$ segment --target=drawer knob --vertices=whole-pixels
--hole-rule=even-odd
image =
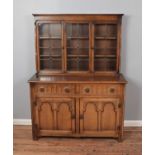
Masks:
[[[121,103],[119,103],[118,106],[118,108],[121,108]]]
[[[114,88],[110,88],[110,92],[113,93],[115,92],[115,89]]]
[[[65,87],[64,90],[66,93],[70,93],[70,88],[69,87]]]
[[[87,93],[91,92],[90,91],[90,88],[86,88],[83,90]]]
[[[45,90],[42,86],[40,89],[40,92],[44,92]]]

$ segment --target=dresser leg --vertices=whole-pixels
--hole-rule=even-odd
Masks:
[[[33,125],[32,130],[32,134],[33,140],[38,140],[38,136],[37,132],[38,128],[37,130],[37,125]]]
[[[123,140],[123,136],[121,135],[119,135],[118,140],[118,142],[122,142]]]
[[[33,140],[36,140],[34,141],[38,140],[38,136],[34,135],[33,136]]]

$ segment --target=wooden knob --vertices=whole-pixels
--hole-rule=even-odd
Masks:
[[[86,93],[89,93],[90,92],[90,88],[86,88],[84,89]]]
[[[70,88],[69,87],[65,87],[64,90],[67,94],[68,93],[70,92]]]
[[[40,90],[40,92],[44,92],[45,90],[45,89],[41,87]]]
[[[121,108],[121,103],[119,103],[118,106],[118,108]]]
[[[113,93],[115,92],[115,89],[114,88],[110,88],[110,92]]]

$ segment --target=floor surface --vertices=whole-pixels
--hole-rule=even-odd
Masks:
[[[141,155],[142,153],[141,152],[142,138],[141,128],[135,127],[125,128],[124,134],[124,138],[123,142],[118,142],[118,141],[114,139],[96,138],[41,138],[37,141],[33,141],[32,139],[31,132],[31,126],[14,126],[14,155]]]

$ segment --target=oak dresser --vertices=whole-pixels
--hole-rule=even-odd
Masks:
[[[35,22],[36,72],[34,76],[29,81],[30,87],[31,105],[32,129],[33,139],[36,140],[40,137],[45,136],[81,137],[110,137],[122,140],[123,135],[124,115],[125,86],[127,82],[119,71],[120,65],[121,37],[121,28],[122,14],[34,14]]]

